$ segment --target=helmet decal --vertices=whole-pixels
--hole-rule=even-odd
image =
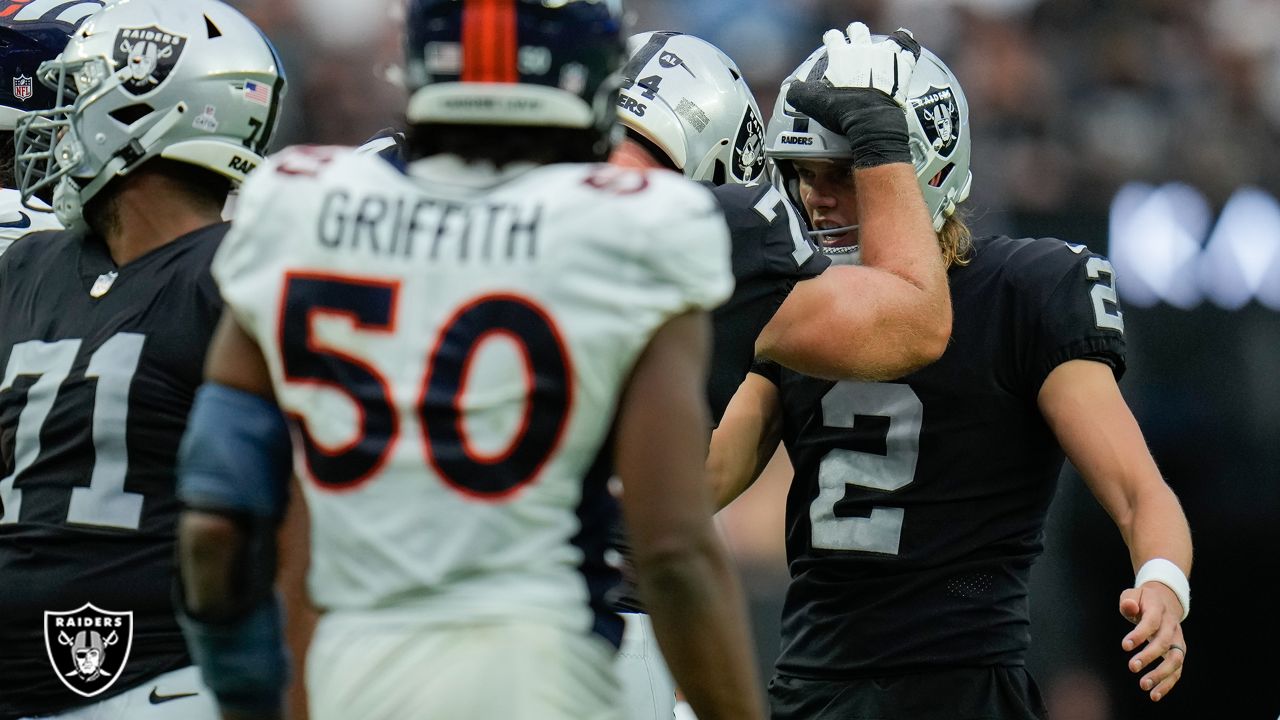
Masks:
[[[734,145],[732,173],[743,182],[754,182],[765,170],[764,142],[764,128],[761,120],[751,107],[745,113]]]
[[[943,157],[949,157],[957,145],[961,130],[960,125],[961,120],[957,102],[950,87],[942,87],[930,86],[923,95],[910,99],[910,103],[934,151]]]
[[[117,33],[113,57],[117,68],[128,68],[128,76],[125,82],[125,89],[136,95],[142,95],[156,89],[167,80],[186,46],[187,37],[164,30],[154,25],[144,28],[121,28]]]
[[[32,77],[24,75],[19,75],[12,78],[12,93],[14,98],[24,103],[31,99],[34,95],[34,83]]]
[[[624,69],[619,121],[632,132],[650,142],[678,169],[691,179],[721,184],[726,182],[745,183],[757,181],[766,169],[764,154],[765,127],[756,102],[736,63],[715,46],[697,37],[673,32],[649,32],[636,35],[629,40],[630,58]]]

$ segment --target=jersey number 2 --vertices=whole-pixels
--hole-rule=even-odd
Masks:
[[[841,447],[828,451],[820,462],[818,475],[819,493],[810,505],[811,545],[819,549],[870,552],[894,555],[898,553],[905,512],[903,508],[859,505],[852,508],[843,504],[849,485],[886,492],[897,491],[913,482],[919,451],[919,440],[923,419],[923,405],[911,387],[904,384],[843,381],[832,387],[822,399],[822,415],[825,427],[850,431]]]
[[[530,300],[506,293],[478,297],[457,310],[440,330],[418,393],[416,409],[425,460],[450,487],[465,495],[481,500],[501,500],[535,478],[560,441],[572,405],[569,356],[550,316]],[[292,273],[286,281],[280,331],[284,377],[288,383],[326,386],[347,396],[359,410],[357,438],[340,448],[326,447],[312,435],[303,416],[293,416],[303,440],[306,463],[314,481],[331,491],[353,489],[373,477],[385,462],[400,435],[399,419],[390,384],[379,370],[359,359],[321,343],[312,332],[312,315],[346,315],[361,332],[394,333],[399,283],[358,278]],[[468,439],[461,400],[473,358],[486,339],[501,335],[512,341],[523,353],[527,391],[523,416],[506,448],[494,454],[475,449]]]
[[[90,358],[85,377],[97,380],[91,429],[94,449],[94,461],[89,486],[72,488],[67,523],[136,530],[140,524],[144,495],[124,490],[128,466],[126,439],[129,391],[141,357],[146,336],[135,333],[118,333],[101,345]],[[3,523],[17,523],[21,509],[22,491],[14,487],[16,479],[36,461],[41,451],[40,434],[56,400],[60,387],[69,375],[81,346],[81,340],[46,342],[33,340],[13,346],[0,392],[9,390],[19,376],[39,376],[28,390],[25,405],[19,416],[15,437],[13,473],[0,480],[0,500],[4,508]]]

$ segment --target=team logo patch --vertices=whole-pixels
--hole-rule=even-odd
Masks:
[[[927,92],[911,100],[912,106],[922,127],[934,150],[943,157],[950,156],[956,147],[961,130],[958,104],[950,87],[939,88],[931,86]]]
[[[187,38],[153,26],[144,28],[122,28],[117,34],[113,56],[117,68],[127,68],[128,73],[124,86],[130,92],[138,96],[156,89],[166,81],[181,56],[187,42]]]
[[[116,682],[128,661],[133,636],[133,613],[107,611],[88,603],[75,610],[63,612],[45,611],[44,616],[44,633],[47,652],[54,671],[65,686],[82,697],[93,697],[107,690]]]
[[[34,93],[34,84],[32,78],[24,75],[20,75],[12,78],[12,93],[15,98],[20,101],[25,102],[33,97]]]
[[[764,129],[758,116],[748,107],[735,141],[733,156],[733,173],[744,182],[753,182],[763,173],[765,166],[765,158],[763,150]]]

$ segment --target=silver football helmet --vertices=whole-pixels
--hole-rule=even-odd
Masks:
[[[760,110],[736,63],[715,46],[694,36],[671,32],[649,32],[633,36],[628,40],[629,60],[624,69],[623,87],[619,99],[619,121],[660,149],[690,179],[717,183],[751,183],[761,177],[766,165],[763,151],[764,129]]]
[[[936,231],[941,229],[946,220],[969,195],[972,178],[970,170],[971,145],[967,101],[958,80],[941,59],[923,48],[909,85],[907,121],[913,164]],[[775,184],[784,188],[798,207],[802,208],[792,161],[802,159],[852,159],[849,141],[839,132],[828,129],[797,111],[786,102],[786,96],[792,82],[822,78],[826,63],[826,49],[821,47],[809,56],[783,83],[768,126],[766,153],[774,162]],[[846,232],[848,227],[827,232]]]
[[[56,213],[63,224],[79,223],[83,206],[115,179],[128,174],[151,158],[160,157],[201,167],[239,183],[262,159],[275,128],[285,86],[284,70],[273,47],[257,27],[232,7],[216,0],[129,0],[109,5],[83,22],[60,56],[41,65],[38,80],[56,92],[55,107],[22,117],[16,129],[16,176],[25,203],[51,195]]]

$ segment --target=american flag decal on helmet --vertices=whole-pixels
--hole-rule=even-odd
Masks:
[[[265,106],[269,106],[271,102],[272,92],[271,87],[265,84],[253,81],[246,81],[244,88],[244,95],[245,99]]]

